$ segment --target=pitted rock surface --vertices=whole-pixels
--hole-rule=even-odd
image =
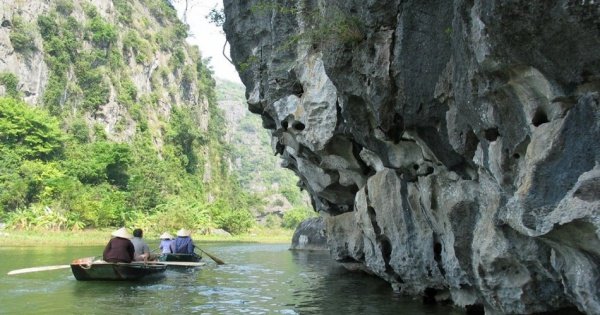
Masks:
[[[522,0],[479,0],[293,1],[225,0],[226,30],[233,60],[247,89],[249,109],[263,118],[263,126],[271,131],[274,152],[281,155],[284,166],[297,172],[301,186],[310,193],[314,208],[324,216],[329,249],[336,260],[379,276],[405,294],[446,296],[459,306],[482,305],[488,313],[535,313],[575,307],[588,314],[600,314],[600,58],[600,2],[589,0],[530,1]]]

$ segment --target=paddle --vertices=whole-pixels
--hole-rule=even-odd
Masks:
[[[147,261],[149,262],[145,262],[145,264],[162,264],[170,266],[181,266],[196,267],[205,265],[205,263],[201,262],[187,262],[169,261]],[[144,262],[139,262],[142,263]]]
[[[197,247],[195,247],[203,253],[207,255],[209,257],[219,265],[221,265],[225,264],[225,262],[218,258]]]
[[[13,275],[27,273],[42,271],[56,270],[59,269],[65,269],[70,267],[70,265],[56,265],[52,266],[46,266],[27,268],[9,271],[6,275]]]
[[[13,270],[8,272],[7,275],[14,275],[28,273],[43,271],[47,271],[61,269],[66,269],[70,267],[70,265],[55,265],[51,266],[44,266],[28,268]],[[173,266],[178,266],[197,267],[205,265],[205,263],[199,262],[166,262],[154,261],[150,261],[145,264],[161,264]],[[93,264],[111,264],[106,262],[101,261],[97,261]],[[131,262],[134,263],[138,263],[142,264],[145,262]]]

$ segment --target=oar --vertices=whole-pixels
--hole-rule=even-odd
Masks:
[[[56,270],[59,269],[65,269],[70,267],[70,265],[56,265],[52,266],[46,266],[27,268],[9,271],[6,275],[13,275],[27,273],[42,271]]]
[[[212,255],[201,249],[196,247],[199,250],[203,253],[207,255],[209,257],[219,265],[221,265],[225,264],[225,262],[218,258]]]
[[[205,265],[205,263],[201,262],[188,262],[168,261],[149,261],[145,263],[148,264],[162,264],[172,266],[181,266],[196,267]]]

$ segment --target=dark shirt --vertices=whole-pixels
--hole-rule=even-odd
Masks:
[[[176,239],[172,241],[170,246],[171,250],[172,253],[193,254],[194,252],[195,245],[193,243],[192,239],[189,237],[177,237]]]
[[[104,250],[103,255],[103,260],[107,262],[122,262],[129,263],[133,261],[134,255],[134,247],[130,240],[123,238],[115,237],[110,240]]]

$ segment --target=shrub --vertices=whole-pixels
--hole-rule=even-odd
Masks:
[[[62,144],[64,136],[59,127],[58,122],[44,111],[31,108],[23,102],[8,98],[0,98],[0,143],[4,146],[16,152],[21,156],[32,159],[37,158],[46,160],[58,156],[62,149]]]
[[[91,34],[90,38],[92,42],[100,47],[107,47],[111,44],[115,42],[117,38],[117,32],[115,27],[111,24],[106,22],[98,15],[91,19],[88,23],[87,29]]]
[[[18,83],[19,82],[17,77],[13,73],[7,72],[1,72],[0,75],[0,85],[2,85],[5,87],[6,93],[9,96],[13,98],[19,98]]]
[[[73,12],[74,8],[74,6],[72,0],[57,0],[56,7],[56,11],[66,16],[68,16]]]
[[[115,5],[116,10],[118,13],[118,20],[125,24],[131,24],[133,20],[132,17],[133,10],[128,0],[113,0],[113,4]]]
[[[308,208],[304,207],[295,207],[290,210],[284,213],[283,218],[282,227],[290,229],[294,229],[303,221],[309,218],[316,216],[316,212]]]
[[[27,53],[36,50],[35,39],[34,35],[33,26],[25,22],[21,17],[15,16],[12,21],[12,25],[10,33],[9,38],[14,49],[22,53]]]

